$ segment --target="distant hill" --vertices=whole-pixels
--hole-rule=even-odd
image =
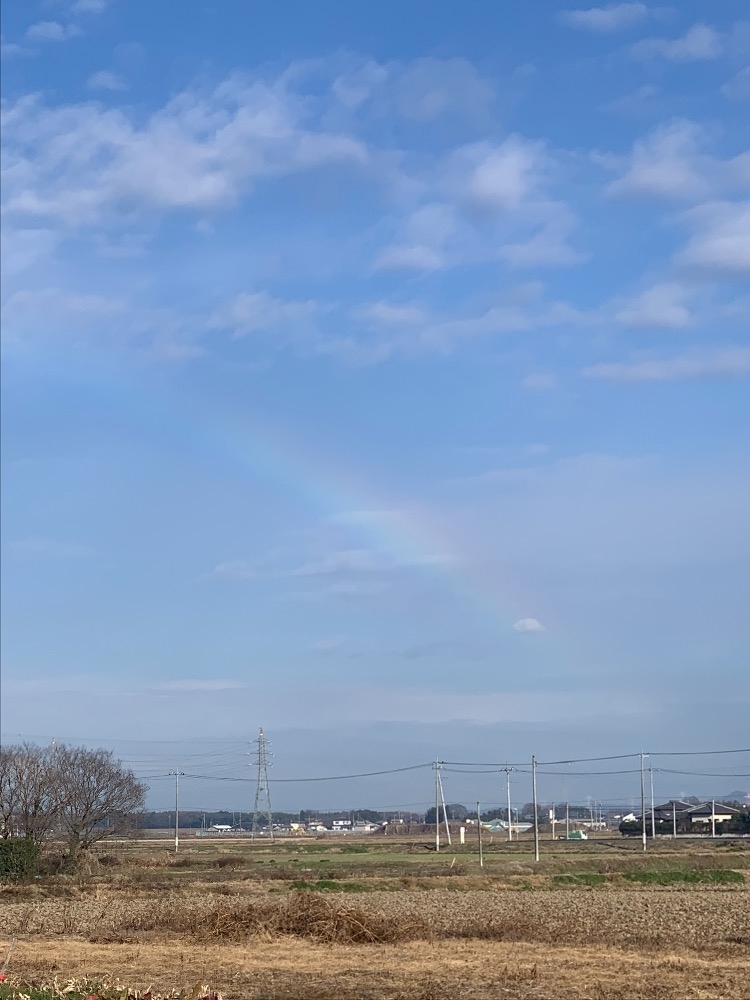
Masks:
[[[721,796],[721,800],[726,802],[737,801],[744,803],[750,794],[750,791],[744,790],[736,790],[725,795]]]

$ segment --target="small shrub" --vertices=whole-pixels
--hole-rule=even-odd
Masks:
[[[678,884],[696,884],[703,883],[726,884],[744,883],[744,876],[739,872],[731,870],[709,870],[699,871],[683,871],[675,870],[628,872],[623,874],[624,879],[629,881],[647,885],[659,885],[666,886]]]
[[[40,851],[38,847],[32,840],[24,838],[11,838],[0,841],[0,879],[14,880],[33,877],[38,872]]]
[[[598,873],[585,873],[557,875],[553,877],[553,883],[557,885],[566,886],[589,886],[591,887],[603,885],[608,881],[607,875]]]

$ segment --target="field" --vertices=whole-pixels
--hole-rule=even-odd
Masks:
[[[529,843],[487,842],[484,868],[479,867],[474,845],[435,853],[427,842],[372,837],[358,841],[348,838],[278,842],[186,839],[177,857],[165,842],[149,841],[106,845],[88,873],[76,877],[52,876],[0,887],[0,966],[11,941],[16,941],[0,998],[16,996],[23,983],[57,983],[58,995],[68,981],[79,981],[82,995],[121,996],[117,980],[136,993],[153,986],[153,997],[184,989],[184,996],[211,995],[199,983],[229,999],[262,1000],[481,1000],[492,998],[624,1000],[739,1000],[750,995],[750,842],[660,841],[644,856],[637,841],[544,842],[542,862],[534,864]]]

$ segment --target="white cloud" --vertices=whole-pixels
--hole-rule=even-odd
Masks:
[[[500,261],[513,268],[532,268],[569,265],[581,258],[566,242],[578,221],[565,203],[550,198],[547,188],[557,168],[542,143],[512,136],[501,143],[480,142],[463,145],[437,163],[425,183],[442,197],[441,201],[433,200],[412,211],[399,226],[396,239],[378,253],[374,266],[376,270],[397,269],[430,271],[484,261]]]
[[[485,113],[494,99],[495,89],[492,83],[480,75],[471,63],[461,58],[438,59],[434,58],[419,58],[405,66],[397,76],[393,86],[396,109],[404,119],[419,122],[427,122],[450,113],[471,116]]]
[[[259,574],[256,568],[244,560],[235,559],[217,564],[211,572],[210,576],[217,579],[238,580],[253,580],[258,578]]]
[[[708,193],[709,185],[706,176],[709,166],[707,159],[702,156],[702,148],[705,142],[703,130],[693,122],[678,120],[656,128],[649,135],[635,142],[625,173],[607,186],[607,193],[611,196],[650,196],[683,199],[696,199]]]
[[[388,327],[415,326],[424,324],[428,318],[428,314],[423,308],[413,305],[401,305],[378,301],[359,308],[354,311],[355,318],[370,320],[376,324]]]
[[[641,22],[647,18],[649,13],[647,5],[642,2],[623,2],[600,7],[594,7],[586,9],[572,9],[561,12],[561,19],[572,27],[603,33],[613,32],[625,29]]]
[[[437,270],[446,265],[445,246],[458,227],[454,209],[447,204],[434,202],[422,206],[413,211],[402,225],[401,240],[381,250],[377,256],[373,265],[376,270]]]
[[[11,58],[15,56],[25,56],[34,54],[34,50],[14,42],[9,42],[5,40],[4,36],[0,35],[0,55],[4,58]]]
[[[750,101],[750,66],[746,66],[722,86],[721,91],[727,98],[739,101]]]
[[[315,560],[291,570],[288,575],[294,577],[359,577],[390,574],[405,570],[444,565],[450,561],[450,557],[443,553],[438,552],[427,554],[394,557],[381,551],[359,548],[350,548],[333,551]]]
[[[614,112],[636,115],[649,114],[653,113],[656,101],[661,95],[659,88],[651,84],[643,84],[631,92],[606,104],[605,108]]]
[[[552,389],[556,387],[558,383],[558,377],[554,373],[544,372],[539,372],[535,373],[531,373],[522,379],[522,386],[527,389],[541,391]]]
[[[313,651],[320,652],[331,652],[341,648],[344,644],[344,640],[339,637],[331,637],[329,638],[323,638],[312,641],[310,647]]]
[[[430,271],[442,269],[447,264],[444,255],[435,249],[422,245],[394,244],[383,249],[376,257],[373,266],[375,270],[401,270]]]
[[[109,0],[75,0],[71,8],[72,13],[91,14],[98,14],[103,13],[107,6]]]
[[[546,159],[543,147],[540,143],[531,142],[514,135],[496,148],[484,142],[463,148],[458,156],[470,167],[466,189],[467,197],[480,207],[503,211],[515,209],[539,186]]]
[[[723,202],[708,202],[685,213],[686,222],[694,229],[694,234],[676,258],[677,263],[688,269],[705,272],[716,277],[742,278],[750,274],[750,202]]]
[[[314,603],[321,602],[344,600],[356,600],[372,598],[384,594],[388,588],[383,580],[347,580],[324,586],[302,591],[293,592],[289,596],[296,599]]]
[[[567,241],[575,225],[576,219],[563,203],[540,203],[532,210],[527,210],[526,217],[530,224],[536,216],[539,220],[539,229],[527,239],[517,242],[509,242],[501,246],[498,251],[498,257],[510,266],[517,269],[547,267],[568,266],[584,260],[583,256],[571,247]]]
[[[248,685],[246,683],[230,679],[192,679],[188,678],[160,683],[152,686],[149,690],[167,692],[197,692],[206,693],[245,689]]]
[[[372,116],[378,119],[397,116],[408,121],[422,124],[434,121],[447,115],[457,117],[463,122],[486,117],[495,96],[495,84],[482,76],[470,62],[461,58],[440,59],[426,56],[406,63],[395,61],[383,64],[370,60],[349,66],[336,76],[331,89],[336,101],[348,112]]]
[[[292,570],[291,576],[308,577],[339,575],[358,575],[384,572],[392,568],[394,564],[380,553],[365,549],[348,549],[333,552],[314,562],[308,563]]]
[[[691,313],[684,303],[689,296],[689,289],[681,284],[673,282],[654,285],[620,308],[615,314],[615,320],[623,326],[638,328],[656,327],[677,329],[688,326],[692,321]]]
[[[31,291],[21,289],[10,296],[2,311],[4,334],[8,339],[17,341],[57,334],[64,329],[70,331],[81,343],[90,333],[101,331],[102,321],[106,320],[110,334],[115,320],[119,324],[124,321],[127,313],[125,300],[113,299],[100,295],[69,292],[54,288]]]
[[[524,633],[537,632],[541,632],[545,631],[545,627],[536,619],[532,617],[527,617],[516,621],[513,626],[514,630]]]
[[[17,556],[24,558],[39,557],[62,558],[77,558],[91,556],[94,552],[88,546],[41,537],[24,538],[9,542],[9,549]]]
[[[549,445],[544,443],[534,443],[527,446],[524,450],[527,455],[532,456],[539,456],[545,454],[549,451]]]
[[[34,24],[29,27],[26,33],[26,37],[31,41],[38,42],[60,42],[68,40],[81,34],[80,28],[75,25],[71,24],[65,26],[56,21],[42,21]]]
[[[87,82],[87,86],[92,90],[124,91],[128,89],[127,83],[117,74],[108,70],[102,70],[96,72],[90,76]]]
[[[233,76],[207,93],[190,90],[180,93],[142,123],[135,122],[130,111],[83,104],[45,108],[37,97],[25,96],[7,108],[4,130],[6,157],[10,165],[4,184],[7,216],[54,220],[71,227],[109,224],[123,218],[132,221],[133,214],[180,209],[221,209],[233,205],[252,182],[262,177],[279,177],[331,164],[365,165],[369,156],[363,143],[349,136],[302,126],[303,108],[285,89],[286,83],[249,82]]]
[[[230,329],[237,338],[285,327],[290,338],[303,326],[307,325],[318,308],[317,304],[312,301],[286,302],[272,296],[266,291],[249,293],[239,293],[226,309],[216,314],[210,321],[211,327]]]
[[[695,24],[682,36],[675,39],[650,38],[639,41],[631,49],[631,55],[639,59],[662,58],[673,61],[699,61],[715,59],[723,52],[723,46],[720,34],[711,27],[704,24]]]
[[[582,373],[586,378],[606,379],[624,382],[675,381],[713,377],[735,377],[750,375],[750,348],[728,348],[708,354],[685,354],[665,360],[652,360],[633,362],[600,363],[585,368]]]

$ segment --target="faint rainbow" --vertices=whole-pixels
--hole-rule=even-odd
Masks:
[[[501,633],[510,633],[514,620],[534,614],[532,605],[515,584],[493,566],[491,573],[481,571],[465,558],[463,545],[452,536],[449,525],[426,506],[387,495],[350,469],[342,468],[307,441],[291,437],[265,418],[194,416],[190,404],[170,391],[166,404],[163,385],[160,392],[126,381],[121,373],[108,372],[106,377],[86,381],[101,403],[140,425],[146,434],[164,437],[177,449],[199,450],[213,461],[219,460],[274,485],[323,518],[340,523],[393,563],[428,577]],[[138,407],[133,409],[133,397],[138,397]]]

